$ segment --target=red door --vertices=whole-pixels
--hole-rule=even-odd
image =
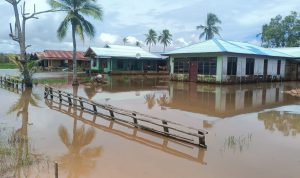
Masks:
[[[189,80],[193,82],[196,82],[197,80],[198,69],[198,65],[197,61],[193,60],[191,60],[190,63],[189,76]]]

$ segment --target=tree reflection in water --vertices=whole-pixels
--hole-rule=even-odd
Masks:
[[[13,133],[9,136],[8,143],[10,148],[8,157],[5,158],[10,159],[5,163],[10,164],[10,170],[7,170],[8,174],[13,171],[13,177],[31,177],[33,173],[33,168],[39,169],[40,164],[48,160],[44,160],[39,154],[33,153],[33,149],[30,145],[28,134],[29,116],[29,112],[28,110],[30,105],[38,108],[38,100],[40,100],[40,97],[32,92],[32,88],[26,88],[21,95],[17,102],[9,108],[8,114],[11,114],[17,112],[17,117],[20,117],[22,119],[22,123],[21,128],[18,129]],[[38,169],[37,172],[41,172]]]
[[[170,104],[170,101],[166,94],[164,94],[160,97],[159,98],[158,100],[157,98],[157,103],[160,105],[162,110],[163,110],[167,109],[165,107],[169,106],[167,105]]]
[[[265,129],[272,131],[278,130],[278,131],[282,132],[284,136],[288,136],[290,135],[295,136],[300,133],[300,114],[290,113],[291,112],[272,111],[266,111],[268,112],[263,112],[258,114],[258,120],[263,121],[265,126]]]
[[[145,104],[147,104],[148,108],[148,109],[152,109],[155,105],[156,103],[155,98],[155,94],[147,94],[145,97]]]
[[[102,147],[95,147],[91,148],[85,147],[92,142],[95,137],[95,132],[94,128],[90,128],[86,130],[84,126],[78,128],[74,128],[73,132],[73,136],[72,140],[71,140],[67,130],[64,126],[59,126],[59,135],[62,142],[66,147],[68,149],[68,153],[60,157],[60,162],[62,170],[66,171],[68,175],[68,178],[75,178],[83,176],[84,177],[88,175],[95,166],[95,161],[94,159],[100,156],[102,151]]]

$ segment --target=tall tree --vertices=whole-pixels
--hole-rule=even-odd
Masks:
[[[98,20],[102,20],[103,13],[102,9],[99,5],[95,3],[97,0],[48,0],[49,5],[54,9],[66,11],[66,15],[64,19],[61,23],[57,31],[57,35],[60,40],[64,39],[70,24],[71,26],[72,35],[73,43],[73,85],[78,85],[77,74],[77,66],[76,51],[77,53],[76,44],[76,33],[80,38],[84,42],[84,34],[92,38],[95,36],[95,29],[92,23],[91,23],[83,16],[90,16]]]
[[[124,36],[123,41],[124,46],[128,43],[128,39],[129,38],[125,37]]]
[[[163,44],[164,48],[163,50],[165,53],[165,50],[166,46],[170,45],[172,41],[172,34],[168,31],[170,30],[165,29],[165,31],[164,29],[158,38],[158,41]]]
[[[212,13],[208,13],[207,15],[206,24],[204,25],[200,25],[196,27],[197,30],[201,30],[204,31],[200,34],[199,39],[202,39],[205,35],[205,40],[208,40],[214,38],[215,34],[216,35],[220,36],[219,31],[220,33],[221,27],[216,25],[222,23],[216,15]]]
[[[150,53],[150,49],[152,45],[156,45],[157,41],[157,33],[152,29],[150,29],[148,33],[149,34],[145,34],[146,37],[145,41],[148,46],[149,44],[149,51]]]
[[[256,36],[260,36],[261,40],[262,46],[267,47],[295,47],[300,46],[300,19],[299,15],[295,12],[291,12],[291,14],[283,18],[281,15],[277,15],[276,17],[272,18],[269,24],[264,24],[262,27],[262,32]]]
[[[20,56],[16,59],[17,61],[20,65],[20,71],[23,76],[23,78],[24,82],[27,87],[32,87],[32,77],[28,68],[28,65],[29,59],[26,55],[26,52],[27,48],[31,46],[26,44],[26,22],[31,19],[38,19],[38,15],[45,13],[51,12],[55,12],[57,10],[49,10],[37,12],[34,4],[34,10],[31,14],[26,11],[26,1],[23,1],[23,3],[24,4],[19,6],[19,5],[22,1],[22,0],[4,0],[7,2],[11,4],[13,8],[14,12],[15,20],[15,28],[13,33],[12,25],[10,23],[10,32],[9,36],[15,41],[19,44],[20,52]]]

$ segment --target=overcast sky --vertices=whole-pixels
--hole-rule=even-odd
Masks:
[[[283,15],[287,15],[292,11],[296,11],[300,9],[300,4],[299,0],[97,0],[104,12],[103,22],[90,19],[95,26],[97,31],[96,37],[91,40],[87,38],[84,43],[78,40],[78,48],[84,51],[90,46],[102,47],[105,43],[112,44],[122,44],[123,37],[128,37],[130,43],[134,44],[138,40],[143,42],[145,38],[144,34],[151,28],[155,30],[159,33],[164,29],[169,29],[173,35],[173,44],[166,49],[168,50],[199,42],[198,38],[200,31],[195,30],[197,25],[204,24],[207,13],[211,12],[216,14],[222,22],[221,26],[222,28],[221,35],[223,39],[259,44],[258,40],[256,36],[261,30],[262,25],[269,22],[271,18],[279,14]],[[72,47],[70,31],[64,40],[60,42],[56,36],[56,31],[65,14],[61,12],[41,15],[38,20],[30,20],[27,24],[27,43],[33,46],[28,51],[41,51],[45,49],[56,49],[71,50]],[[14,22],[12,6],[3,0],[0,0],[0,52],[18,52],[18,45],[8,38],[9,30],[9,22]],[[47,10],[49,7],[46,0],[27,0],[27,11],[32,10],[34,2],[38,10]],[[162,47],[158,45],[152,51],[161,51]]]

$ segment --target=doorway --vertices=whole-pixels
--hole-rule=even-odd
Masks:
[[[189,75],[189,80],[193,82],[196,82],[197,80],[198,68],[198,64],[197,60],[190,60],[190,64],[189,68],[190,66]]]

